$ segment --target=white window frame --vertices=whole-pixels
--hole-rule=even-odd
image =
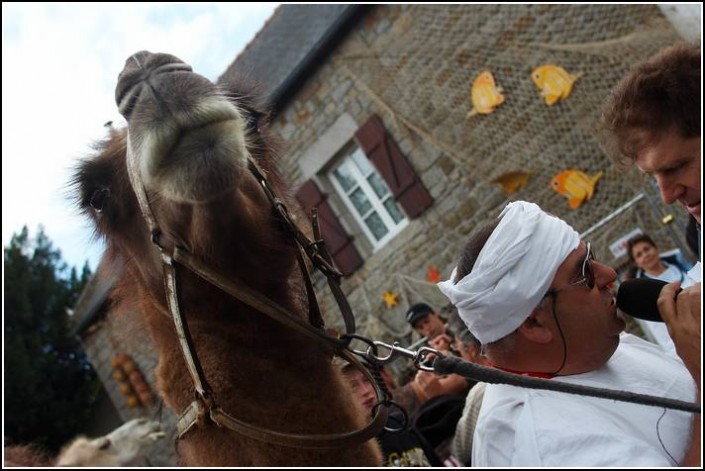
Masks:
[[[404,218],[396,224],[383,203],[390,198],[395,199],[383,178],[370,162],[370,171],[364,174],[354,160],[353,155],[359,152],[359,158],[367,159],[367,157],[359,147],[355,146],[343,154],[341,158],[337,159],[327,174],[329,180],[355,220],[361,228],[372,246],[374,252],[380,249],[405,228],[409,223],[408,217],[401,206],[396,203]],[[387,234],[378,241],[363,219],[374,211],[379,215],[388,230]],[[360,215],[349,196],[357,187],[361,189],[373,207],[364,215]],[[334,175],[334,171],[342,165],[346,165],[356,183],[349,191],[345,190]],[[383,199],[379,198],[367,179],[372,173],[376,173],[388,192]]]

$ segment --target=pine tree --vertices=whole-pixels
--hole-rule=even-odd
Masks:
[[[85,264],[79,277],[75,268],[69,270],[41,227],[34,240],[30,240],[26,225],[19,234],[13,235],[9,246],[4,248],[4,313],[5,317],[4,348],[5,352],[4,369],[4,432],[7,443],[35,443],[55,452],[68,440],[85,429],[85,423],[100,387],[96,376],[77,339],[70,336],[69,311],[75,304],[90,275],[90,268]]]

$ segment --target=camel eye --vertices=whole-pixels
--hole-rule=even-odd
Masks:
[[[105,438],[104,442],[99,445],[98,449],[100,450],[104,450],[108,449],[111,445],[111,441],[109,439]]]
[[[102,212],[107,204],[108,200],[110,196],[110,190],[107,188],[100,188],[102,189],[95,190],[92,195],[89,202],[90,206],[98,213]]]
[[[260,127],[260,123],[263,117],[264,117],[263,113],[258,112],[253,110],[248,110],[244,113],[244,117],[247,129],[253,132],[259,133],[261,132]]]

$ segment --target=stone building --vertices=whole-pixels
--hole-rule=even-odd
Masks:
[[[631,66],[681,38],[656,5],[403,5],[363,6],[331,5],[320,8],[311,21],[311,30],[330,20],[330,27],[321,38],[301,38],[296,15],[308,15],[309,7],[283,6],[220,78],[244,72],[262,82],[275,115],[271,127],[287,144],[280,163],[305,210],[316,206],[324,222],[324,237],[340,269],[347,275],[343,286],[358,318],[358,330],[372,338],[392,340],[411,334],[402,316],[409,304],[425,299],[435,305],[444,302],[427,278],[433,268],[447,278],[466,239],[475,227],[496,216],[507,202],[520,199],[532,201],[569,222],[601,249],[600,260],[619,268],[627,258],[607,249],[636,228],[653,235],[663,248],[681,245],[686,215],[679,207],[662,208],[656,188],[633,171],[624,174],[605,156],[596,139],[596,128],[603,99]],[[578,77],[568,98],[548,107],[531,78],[532,70],[544,64],[558,65]],[[593,199],[572,210],[566,198],[551,187],[552,177],[573,168],[591,177],[601,173]],[[492,114],[468,116],[471,110],[470,89],[479,72],[490,70],[506,99]],[[329,314],[337,311],[321,280],[320,290]],[[515,192],[507,193],[497,179],[511,187],[511,179],[528,181]],[[398,306],[389,308],[381,296],[388,291],[397,295]],[[664,217],[675,223],[662,225]]]
[[[219,80],[242,73],[259,82],[272,109],[270,129],[286,143],[279,165],[304,209],[318,208],[327,245],[345,278],[342,285],[355,314],[359,333],[378,340],[409,342],[414,338],[402,315],[410,304],[423,300],[439,307],[446,303],[431,281],[436,270],[445,280],[473,228],[497,216],[507,202],[521,199],[532,201],[568,222],[600,249],[599,260],[619,268],[628,261],[619,248],[622,239],[637,229],[649,233],[662,248],[680,247],[692,258],[681,241],[688,214],[678,206],[662,207],[655,185],[634,171],[622,172],[604,155],[595,136],[602,103],[616,82],[635,64],[681,37],[657,5],[335,5],[287,5],[280,7]],[[130,353],[151,384],[154,363],[146,334],[128,320],[135,312],[110,312],[103,289],[85,308],[80,330],[84,344],[122,418],[158,412],[155,405],[130,410],[111,375],[111,361],[121,350]],[[549,107],[531,77],[536,67],[557,65],[577,77],[570,95]],[[565,195],[553,190],[551,180],[568,169],[598,178],[593,198],[572,210]],[[471,88],[478,74],[490,70],[505,99],[491,114],[472,114]],[[327,290],[324,279],[316,277],[316,286],[328,325],[342,327],[332,295]],[[397,306],[389,306],[382,297],[396,297]],[[110,286],[108,275],[95,283]],[[174,418],[164,409],[165,421]]]

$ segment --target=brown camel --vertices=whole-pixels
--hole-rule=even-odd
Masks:
[[[169,255],[177,247],[230,282],[253,290],[276,302],[301,320],[309,317],[302,273],[296,263],[296,246],[251,170],[254,160],[278,195],[293,208],[273,166],[274,150],[252,96],[235,83],[217,87],[174,56],[143,51],[129,57],[118,79],[116,98],[119,109],[128,122],[127,130],[113,131],[94,158],[81,162],[75,178],[82,208],[93,220],[98,233],[106,239],[109,260],[119,257],[126,261],[124,274],[115,293],[120,299],[137,301],[158,351],[157,388],[165,403],[179,415],[194,401],[194,381],[185,360],[167,301],[162,254],[154,241]],[[176,273],[179,309],[185,315],[203,375],[212,393],[202,403],[207,408],[213,399],[221,410],[237,420],[278,433],[313,435],[341,434],[363,428],[367,419],[360,414],[344,382],[331,363],[331,349],[272,319],[207,282],[173,261]],[[381,464],[381,455],[374,439],[342,446],[315,448],[280,444],[275,440],[252,438],[213,423],[205,413],[177,442],[179,458],[187,466],[369,466]],[[144,216],[139,204],[140,192],[153,216]]]

